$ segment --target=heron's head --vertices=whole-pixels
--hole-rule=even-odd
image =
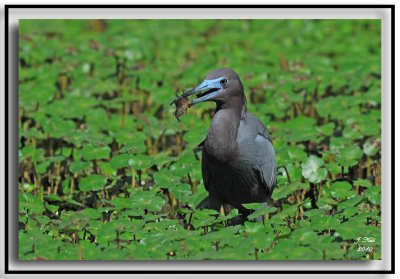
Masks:
[[[194,95],[197,97],[190,102],[191,106],[199,103],[207,101],[211,101],[215,102],[219,104],[223,104],[227,103],[232,99],[237,99],[234,97],[244,98],[243,86],[237,74],[231,69],[227,68],[223,68],[211,72],[207,76],[203,82],[197,86],[193,88],[188,92],[187,91],[187,96]]]

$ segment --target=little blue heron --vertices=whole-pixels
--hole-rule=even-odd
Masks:
[[[260,120],[247,111],[246,100],[241,80],[233,69],[223,68],[210,72],[204,81],[184,94],[185,97],[196,96],[188,105],[191,106],[206,101],[216,102],[216,110],[207,135],[204,141],[200,144],[202,148],[202,173],[204,185],[209,194],[197,207],[219,210],[222,204],[228,204],[238,209],[244,218],[251,212],[241,205],[247,203],[262,203],[266,205],[271,195],[276,182],[276,158],[271,138],[267,130]]]

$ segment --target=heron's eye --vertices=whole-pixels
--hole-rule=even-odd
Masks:
[[[226,78],[222,78],[224,79],[221,79],[220,84],[224,86],[226,86],[227,82],[228,82]]]

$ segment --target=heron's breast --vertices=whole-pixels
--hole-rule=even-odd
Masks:
[[[225,164],[230,161],[235,160],[235,158],[239,156],[238,150],[238,146],[236,141],[228,141],[221,138],[217,140],[215,138],[211,138],[207,137],[205,141],[204,146],[204,152],[209,158],[212,163]]]
[[[220,199],[227,203],[237,206],[242,203],[247,202],[258,202],[264,195],[259,195],[259,187],[256,175],[251,168],[241,163],[234,160],[226,161],[221,161],[204,152],[203,157],[208,173],[208,184],[211,191],[217,194]]]

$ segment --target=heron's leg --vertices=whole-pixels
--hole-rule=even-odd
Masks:
[[[221,207],[222,204],[220,200],[217,198],[211,195],[209,195],[204,199],[203,199],[197,207],[197,208],[201,209],[202,208],[213,209],[217,211],[219,211]]]

